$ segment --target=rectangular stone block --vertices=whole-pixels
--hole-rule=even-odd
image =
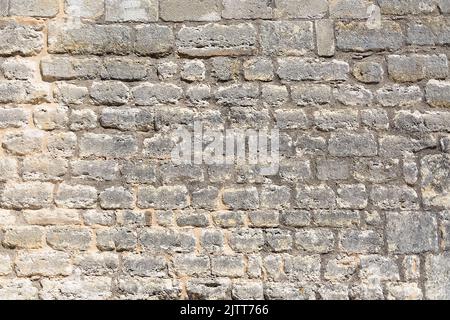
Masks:
[[[53,17],[57,15],[59,11],[59,4],[58,0],[9,0],[9,11],[10,15],[17,16],[45,17]]]
[[[388,248],[389,251],[398,254],[414,254],[433,251],[438,251],[438,232],[436,219],[432,214],[423,212],[388,212],[386,215],[387,221],[386,232]]]
[[[220,0],[194,0],[186,2],[187,1],[167,0],[160,0],[160,16],[162,20],[179,22],[186,21],[217,21],[221,19],[220,8]]]
[[[373,156],[377,155],[378,149],[377,142],[374,136],[369,132],[354,133],[341,131],[343,132],[333,132],[330,137],[329,142],[328,149],[331,155],[336,156],[344,157],[349,156],[356,156],[360,157],[369,156]]]
[[[183,26],[178,33],[176,42],[178,52],[183,55],[198,57],[217,56],[228,56],[251,55],[256,51],[257,43],[255,27],[251,24],[245,23],[240,24],[229,25],[217,24],[210,24],[194,27]]]
[[[450,270],[450,254],[446,253],[444,253],[437,255],[431,255],[427,256],[425,264],[426,276],[425,289],[426,287],[426,298],[433,300],[439,300],[441,299],[446,300],[450,299],[450,276],[449,278]]]
[[[275,17],[280,18],[286,18],[290,19],[301,18],[307,19],[318,18],[323,18],[327,14],[328,8],[328,0],[275,0]]]
[[[139,25],[135,27],[136,35],[136,40],[134,46],[134,50],[138,56],[143,56],[157,56],[156,57],[168,55],[172,51],[175,41],[172,29],[170,26],[166,26],[154,24],[150,24],[146,25]]]
[[[73,17],[78,17],[83,18],[94,19],[98,18],[104,14],[105,2],[104,0],[65,0],[65,13]]]
[[[183,208],[189,205],[189,199],[186,187],[184,186],[166,186],[157,188],[150,186],[144,186],[139,188],[137,198],[138,196],[138,206],[141,208],[171,209]]]
[[[387,57],[388,69],[388,73],[393,80],[400,82],[413,82],[425,79],[444,79],[449,75],[448,66],[448,60],[445,54],[435,55],[412,54],[410,55],[390,55]]]
[[[369,16],[369,6],[373,4],[373,0],[330,0],[329,3],[330,7],[329,9],[331,18],[342,19],[367,19]]]
[[[425,96],[428,104],[434,107],[450,107],[450,81],[446,81],[430,80],[426,86],[426,92]]]
[[[49,206],[53,201],[53,191],[54,187],[52,183],[30,182],[25,183],[7,183],[4,187],[2,191],[1,203],[3,207],[17,209],[38,209]]]
[[[406,186],[382,185],[374,185],[370,194],[370,199],[373,205],[380,209],[387,210],[413,210],[419,208],[419,202],[417,194],[415,190],[411,188]]]
[[[159,8],[158,7],[158,0],[124,0],[105,0],[105,20],[109,22],[151,22],[158,21]]]
[[[0,41],[2,44],[0,47],[0,55],[3,56],[17,55],[26,56],[31,56],[39,54],[42,50],[44,45],[44,36],[42,32],[43,26],[38,24],[23,24],[6,20],[0,22]]]
[[[269,19],[273,17],[272,7],[270,6],[271,2],[270,1],[252,0],[223,0],[222,3],[223,4],[222,17],[226,19]]]
[[[423,14],[429,13],[433,12],[436,8],[436,1],[432,0],[411,0],[407,1],[401,0],[378,0],[378,5],[380,6],[382,14],[392,15]]]
[[[67,276],[71,274],[73,269],[70,259],[70,256],[66,253],[49,250],[41,250],[37,251],[23,251],[19,252],[15,260],[16,270],[18,276],[44,276],[48,277],[55,276]]]
[[[314,48],[314,43],[313,26],[312,22],[306,21],[291,22],[289,21],[266,21],[261,23],[260,38],[261,44],[264,54],[273,55],[303,55]]]
[[[68,53],[77,55],[90,54],[96,55],[111,54],[124,55],[132,52],[134,47],[133,38],[133,29],[127,26],[119,25],[95,25],[69,22],[51,21],[48,28],[48,49],[50,53]]]
[[[381,28],[377,29],[368,28],[366,23],[360,22],[348,22],[350,23],[340,22],[336,23],[336,44],[338,48],[344,51],[354,51],[356,52],[394,50],[401,48],[404,43],[404,39],[403,32],[400,25],[396,22],[386,20],[381,23]]]
[[[329,61],[325,61],[313,59],[291,58],[280,58],[278,61],[279,67],[277,71],[278,76],[283,80],[300,81],[342,81],[347,79],[350,70],[347,62],[335,60]]]
[[[334,24],[334,20],[321,19],[321,20],[315,20],[316,39],[317,55],[324,57],[332,57],[335,53],[335,43]]]
[[[80,140],[80,154],[82,157],[97,156],[101,156],[111,158],[126,158],[136,153],[138,148],[136,140],[132,135],[109,135],[103,134],[85,133]]]

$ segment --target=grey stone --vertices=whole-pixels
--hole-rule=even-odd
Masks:
[[[204,276],[208,276],[210,272],[210,258],[207,256],[200,256],[192,254],[177,254],[174,259],[173,262],[177,274],[181,276],[194,276],[199,277]]]
[[[26,155],[31,154],[37,152],[37,153],[42,151],[44,135],[43,131],[38,130],[34,129],[25,129],[24,131],[16,133],[12,133],[6,134],[3,140],[2,145],[6,150],[13,154],[18,155]]]
[[[450,107],[450,97],[448,93],[449,92],[450,84],[449,82],[445,81],[430,80],[426,86],[426,99],[429,104],[434,107]]]
[[[171,27],[167,26],[152,24],[147,25],[140,25],[136,27],[136,41],[134,47],[136,53],[141,56],[164,56],[169,54],[173,49],[175,39]]]
[[[54,249],[63,251],[78,250],[84,251],[88,249],[90,245],[92,239],[92,235],[90,230],[86,228],[82,227],[61,227],[52,227],[47,233],[47,241],[48,245]]]
[[[23,251],[19,252],[16,258],[15,263],[17,275],[22,276],[45,276],[49,277],[58,275],[67,276],[72,273],[73,267],[70,261],[70,257],[67,253],[48,250],[39,250],[37,251]]]
[[[137,242],[137,236],[136,232],[129,228],[123,227],[115,227],[117,228],[99,229],[96,233],[97,249],[104,251],[109,251],[116,250],[117,252],[128,251],[132,251],[136,248]]]
[[[53,17],[57,15],[59,11],[59,4],[57,0],[9,0],[9,11],[10,15],[17,16],[22,16],[45,17]]]
[[[237,77],[239,72],[239,60],[226,57],[216,57],[211,59],[211,76],[221,81],[226,81],[231,80]]]
[[[296,207],[302,209],[314,209],[331,208],[335,207],[336,200],[334,191],[328,186],[324,184],[319,185],[311,186],[299,185],[296,190]]]
[[[435,251],[438,249],[437,228],[437,223],[435,218],[431,214],[420,212],[404,212],[400,213],[394,212],[390,212],[386,214],[387,220],[387,224],[386,228],[388,249],[390,252],[402,254],[420,253],[424,252]]]
[[[103,0],[65,0],[65,11],[69,16],[76,17],[92,19],[96,19],[103,15],[104,11],[105,1]]]
[[[71,171],[73,176],[82,179],[100,181],[110,181],[115,179],[118,177],[119,169],[117,162],[110,160],[77,160],[71,162]]]
[[[346,130],[357,129],[359,126],[359,121],[358,112],[349,109],[335,110],[337,111],[332,110],[322,109],[320,111],[316,111],[313,115],[315,124],[318,129],[322,131],[331,131],[339,129],[348,129]]]
[[[268,59],[264,58],[256,58],[250,59],[245,61],[243,65],[244,71],[244,77],[246,80],[253,81],[259,80],[260,81],[270,81],[274,78],[272,61]]]
[[[426,258],[425,265],[426,279],[425,286],[426,298],[434,300],[435,299],[447,299],[450,297],[449,276],[449,267],[450,257],[448,253],[444,253],[439,255],[431,255]]]
[[[258,193],[256,188],[252,187],[251,188],[235,189],[228,189],[224,191],[223,196],[223,200],[226,205],[233,209],[257,209],[259,206],[259,198]]]
[[[261,28],[260,38],[262,49],[264,54],[273,55],[303,55],[314,48],[313,25],[311,22],[303,21],[296,22],[284,21],[268,21],[262,23]]]
[[[5,21],[0,24],[0,38],[4,44],[0,47],[0,55],[12,55],[31,56],[40,53],[44,45],[44,37],[42,31],[42,26],[21,24],[14,22],[9,22]]]
[[[448,73],[448,60],[446,55],[430,55],[412,54],[410,55],[391,55],[387,56],[388,72],[392,79],[399,82],[410,82],[419,81],[425,79],[443,79],[447,77]]]
[[[2,243],[4,247],[14,249],[37,249],[42,248],[44,241],[44,231],[42,227],[32,226],[19,226],[15,227],[4,229],[4,234]]]
[[[330,180],[344,180],[349,178],[350,174],[350,166],[348,161],[339,159],[318,159],[316,162],[317,176],[319,180],[327,181]]]
[[[57,181],[62,180],[62,177],[67,173],[68,169],[68,160],[60,158],[42,157],[38,158],[32,157],[27,157],[23,160],[22,167],[22,177],[26,180],[53,181]]]
[[[330,230],[317,228],[319,229],[303,229],[295,233],[295,245],[297,249],[303,250],[307,252],[320,253],[327,253],[332,251],[334,247],[334,233]]]
[[[347,227],[358,226],[361,220],[360,215],[358,211],[344,210],[321,210],[317,211],[313,211],[312,218],[316,225],[326,227]]]
[[[96,276],[111,275],[118,271],[119,267],[119,255],[112,253],[104,252],[102,253],[85,253],[75,256],[74,261],[74,265],[80,270],[83,275]]]
[[[190,82],[197,81],[203,81],[205,78],[206,70],[205,66],[203,62],[199,60],[188,60],[190,61],[186,61],[182,67],[180,75],[182,79]]]
[[[90,54],[99,55],[108,53],[113,54],[123,55],[132,51],[134,44],[132,40],[133,31],[129,26],[111,25],[101,25],[81,24],[70,22],[50,21],[48,29],[49,53],[69,53],[78,55],[85,54]]]
[[[164,256],[147,255],[135,254],[126,254],[123,258],[123,271],[127,274],[132,276],[143,277],[163,277],[167,275],[167,263],[165,260]]]
[[[381,235],[377,231],[371,230],[357,230],[347,229],[342,231],[340,235],[340,246],[344,252],[349,253],[377,253],[381,251],[383,244],[383,240]]]
[[[156,84],[150,83],[145,83],[132,88],[132,94],[135,100],[136,105],[144,106],[160,104],[165,104],[169,103],[173,104],[177,102],[182,96],[183,92],[181,88],[173,84],[168,84],[160,83]]]
[[[244,23],[242,24],[229,25],[213,24],[207,24],[202,26],[194,27],[183,26],[178,33],[176,42],[179,54],[200,57],[226,55],[249,55],[255,52],[256,48],[256,31],[252,24]]]
[[[412,0],[407,2],[400,0],[379,0],[379,5],[383,14],[400,15],[414,14],[429,13],[435,10],[436,6],[435,1],[431,0]]]
[[[64,106],[58,106],[45,105],[35,108],[33,114],[33,119],[35,126],[39,129],[48,131],[58,129],[66,129],[68,122],[68,108]]]
[[[279,66],[277,73],[280,78],[284,80],[301,81],[301,80],[322,81],[340,81],[348,79],[349,65],[345,62],[336,60],[328,61],[324,61],[312,59],[306,59],[293,57],[291,58],[280,58],[278,61]]]
[[[297,85],[291,87],[291,95],[293,102],[300,106],[311,106],[324,105],[330,103],[332,99],[332,90],[330,86],[326,85],[322,85],[318,84],[319,85]]]
[[[130,209],[134,208],[134,203],[135,201],[133,193],[129,190],[128,190],[121,186],[117,187],[112,187],[100,192],[99,197],[100,207],[103,209]]]
[[[368,203],[368,195],[366,191],[366,188],[364,184],[354,184],[350,185],[346,184],[342,184],[337,191],[337,204],[339,208],[348,209],[363,209],[367,207]]]
[[[415,190],[409,187],[402,185],[398,186],[394,185],[373,185],[370,195],[370,200],[373,205],[378,208],[385,210],[410,210],[419,208],[418,198],[417,194]]]
[[[55,199],[56,205],[67,208],[92,208],[96,205],[97,199],[97,191],[95,187],[84,185],[70,185],[63,182],[58,188]]]
[[[29,116],[28,112],[24,109],[20,108],[1,108],[0,111],[0,128],[4,129],[7,128],[18,128],[23,127],[28,124],[28,120]]]
[[[369,28],[366,23],[360,22],[340,22],[336,23],[336,46],[343,51],[353,51],[357,52],[374,51],[380,51],[387,50],[391,51],[399,49],[404,43],[404,38],[402,30],[400,26],[397,22],[387,21],[383,21],[381,27],[376,29]]]
[[[80,142],[80,154],[82,157],[97,156],[101,156],[111,158],[120,157],[126,157],[134,154],[137,150],[137,145],[136,141],[134,137],[130,135],[111,135],[90,133],[86,133],[81,137]]]
[[[328,8],[328,2],[325,0],[275,0],[275,17],[280,18],[323,18],[327,14]]]
[[[384,71],[382,67],[379,63],[366,61],[368,62],[360,62],[356,64],[353,69],[353,74],[358,81],[365,83],[380,83],[383,79]]]
[[[245,269],[244,261],[244,257],[240,255],[234,256],[213,256],[211,259],[211,264],[212,274],[216,276],[229,277],[240,277],[244,275]]]
[[[180,299],[181,293],[181,284],[176,280],[160,278],[146,278],[126,277],[122,277],[118,282],[118,289],[120,298],[129,300],[132,299],[137,300],[160,299],[162,300],[167,299]]]
[[[376,96],[377,100],[381,105],[385,107],[406,106],[413,106],[419,104],[423,98],[423,94],[421,89],[417,86],[401,86],[396,84],[394,85],[381,88],[376,91]]]
[[[181,2],[174,0],[160,0],[160,15],[162,20],[169,21],[176,21],[180,22],[185,21],[215,21],[220,20],[220,1],[216,0],[195,0],[188,3]]]
[[[335,52],[335,43],[334,24],[334,20],[325,19],[315,20],[316,40],[317,54],[322,57],[330,57],[334,56]]]
[[[218,300],[231,299],[231,283],[230,279],[222,278],[217,278],[211,279],[205,278],[207,279],[194,279],[188,280],[186,288],[187,292],[188,298],[192,300]]]
[[[421,174],[422,180],[421,187],[421,191],[424,204],[428,207],[432,206],[441,207],[446,209],[450,208],[450,188],[449,184],[450,178],[449,170],[450,164],[450,155],[446,154],[438,154],[436,155],[428,155],[423,157],[421,161]]]
[[[233,283],[232,294],[233,299],[240,300],[264,300],[263,288],[263,284],[258,281],[240,281]]]
[[[95,103],[105,105],[122,105],[128,102],[129,96],[129,90],[127,86],[121,82],[107,81],[103,81],[101,82],[94,82],[91,87],[90,94]]]
[[[150,186],[143,186],[138,188],[137,203],[138,207],[143,208],[170,209],[184,208],[189,205],[189,200],[186,187],[184,186],[165,186],[157,188]]]
[[[271,6],[271,2],[266,1],[254,0],[223,0],[223,4],[222,17],[226,19],[268,19],[272,18],[273,14],[273,10]]]
[[[293,256],[287,255],[284,260],[286,273],[289,278],[302,282],[313,281],[319,280],[320,276],[320,270],[321,264],[319,255],[305,255]]]
[[[158,20],[158,0],[141,0],[130,2],[126,2],[118,0],[105,0],[105,20],[111,22],[153,22]]]
[[[11,58],[6,60],[1,64],[0,69],[2,70],[5,77],[10,80],[33,80],[37,71],[37,64],[31,61],[21,58]]]
[[[139,235],[139,242],[144,248],[153,252],[193,252],[195,247],[196,242],[195,238],[192,234],[187,232],[177,231],[169,229],[151,229],[147,228],[142,230]]]
[[[49,207],[53,200],[53,191],[54,187],[51,183],[41,182],[10,183],[4,185],[2,192],[1,201],[2,207],[6,208],[21,209],[39,209],[45,207]]]
[[[329,1],[329,9],[331,18],[344,19],[365,19],[369,18],[368,12],[369,6],[373,3],[369,0],[333,0]]]
[[[377,155],[377,142],[374,136],[369,132],[363,132],[357,133],[349,132],[340,131],[331,134],[329,142],[328,149],[331,155],[340,157],[353,156],[361,157],[368,156],[373,156]]]

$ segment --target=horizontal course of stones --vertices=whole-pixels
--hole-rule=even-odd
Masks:
[[[450,299],[450,82],[448,60],[450,53],[450,0],[85,0],[0,0],[0,299],[354,299]],[[279,128],[281,132],[280,169],[276,176],[261,176],[258,166],[174,165],[169,159],[174,143],[168,134],[180,125],[191,129],[195,120],[208,127]],[[377,7],[382,17],[377,25]]]

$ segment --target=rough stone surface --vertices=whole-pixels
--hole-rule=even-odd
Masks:
[[[0,0],[0,299],[76,299],[83,300],[152,299],[351,299],[450,299],[450,88],[449,60],[450,30],[450,0]]]

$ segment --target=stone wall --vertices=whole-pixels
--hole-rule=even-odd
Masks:
[[[17,0],[0,0],[0,298],[39,299],[426,299],[450,298],[450,87],[448,60],[450,53],[450,0]],[[170,135],[179,125],[191,130],[195,120],[210,128],[278,128],[280,132],[280,165],[276,175],[263,175],[260,164],[173,164],[170,153],[176,143]]]

